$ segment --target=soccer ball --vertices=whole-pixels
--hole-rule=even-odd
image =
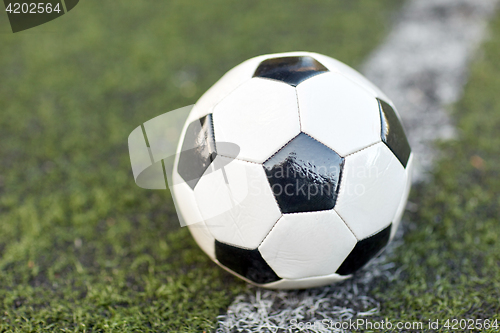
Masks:
[[[229,71],[200,98],[191,111],[182,132],[173,171],[173,196],[180,214],[198,244],[209,257],[223,268],[250,283],[266,288],[287,289],[315,287],[343,280],[349,277],[382,251],[394,235],[404,210],[411,184],[412,153],[394,105],[381,91],[360,74],[345,64],[324,55],[306,52],[293,52],[260,56],[246,61]]]

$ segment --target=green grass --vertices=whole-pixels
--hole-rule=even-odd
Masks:
[[[417,210],[407,216],[411,222],[404,237],[405,244],[398,250],[395,260],[404,270],[400,278],[379,288],[375,295],[382,303],[381,318],[390,318],[394,320],[429,320],[454,318],[461,319],[498,319],[500,329],[500,137],[500,64],[497,59],[500,52],[500,17],[491,24],[491,39],[483,46],[483,51],[473,65],[462,100],[453,107],[453,114],[457,122],[459,136],[457,140],[439,144],[440,159],[429,183],[419,186],[413,190],[410,200],[416,204]]]
[[[168,191],[142,191],[133,181],[127,147],[127,135],[141,123],[157,115],[192,103],[227,70],[250,57],[264,53],[297,50],[311,50],[332,56],[355,66],[378,44],[384,35],[398,1],[311,1],[307,2],[273,1],[244,2],[236,1],[123,1],[83,1],[70,13],[45,25],[15,34],[10,33],[4,11],[0,20],[0,331],[124,332],[129,331],[199,332],[213,329],[216,317],[245,286],[215,265],[198,249],[185,227],[180,229]]]

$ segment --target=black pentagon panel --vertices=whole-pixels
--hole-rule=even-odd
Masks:
[[[369,237],[358,242],[349,255],[338,269],[336,273],[340,275],[349,275],[354,273],[366,264],[384,249],[388,242],[390,237],[392,224],[381,231]]]
[[[344,159],[331,149],[304,133],[301,133],[280,150],[263,164],[269,182],[274,195],[282,212],[287,213],[308,212],[334,209],[338,193]]]
[[[178,173],[189,186],[194,189],[200,178],[211,163],[212,163],[216,156],[216,149],[212,121],[212,115],[210,114],[192,122],[187,128],[177,168]]]
[[[395,155],[404,167],[406,168],[411,151],[411,149],[402,125],[392,107],[387,103],[379,99],[378,98],[381,121],[381,136],[382,140]]]
[[[329,71],[328,69],[315,59],[309,56],[291,56],[289,57],[284,57],[268,59],[261,63],[256,70],[253,76],[258,77],[268,78],[284,82],[293,86],[296,86],[303,81],[318,74]]]
[[[258,249],[251,250],[247,249],[244,249],[230,245],[215,240],[215,251],[217,260],[223,265],[240,275],[258,284],[268,283],[280,280],[281,278],[277,276],[275,272],[273,271],[262,257]]]

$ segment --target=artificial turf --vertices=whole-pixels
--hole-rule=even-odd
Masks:
[[[168,191],[149,191],[138,188],[133,181],[127,147],[127,135],[141,123],[167,111],[191,104],[227,70],[250,57],[266,53],[299,50],[315,51],[335,57],[351,65],[356,65],[380,42],[391,23],[391,16],[398,4],[397,0],[327,1],[209,1],[82,1],[69,13],[49,23],[12,35],[4,11],[0,16],[0,331],[126,332],[131,331],[197,332],[213,330],[216,318],[245,285],[213,264],[195,244],[186,228],[180,228]],[[496,167],[487,155],[481,155],[485,160],[485,171],[474,171],[479,179]],[[482,221],[483,232],[495,220]],[[423,260],[425,253],[416,252],[417,260]],[[485,261],[494,261],[493,255],[484,257]],[[481,196],[474,207],[483,203]]]
[[[500,109],[500,64],[497,57],[500,52],[500,16],[490,26],[490,37],[474,62],[462,99],[450,109],[459,131],[456,140],[437,143],[439,154],[438,161],[429,181],[414,188],[410,198],[412,211],[407,213],[408,222],[403,244],[392,259],[402,271],[398,278],[379,286],[374,295],[381,303],[381,312],[377,320],[388,318],[393,321],[423,321],[427,326],[429,318],[432,322],[440,320],[439,331],[466,331],[457,326],[456,330],[444,326],[447,319],[470,320],[498,320],[498,327],[477,329],[473,324],[471,331],[500,332]]]

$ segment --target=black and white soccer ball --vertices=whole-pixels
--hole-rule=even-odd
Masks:
[[[404,210],[411,184],[412,153],[394,105],[380,90],[352,68],[327,56],[305,51],[260,56],[246,61],[228,72],[202,96],[193,108],[183,128],[173,172],[173,193],[179,213],[199,245],[210,258],[230,272],[251,283],[264,287],[285,289],[314,287],[340,281],[349,277],[382,251],[394,235]]]

